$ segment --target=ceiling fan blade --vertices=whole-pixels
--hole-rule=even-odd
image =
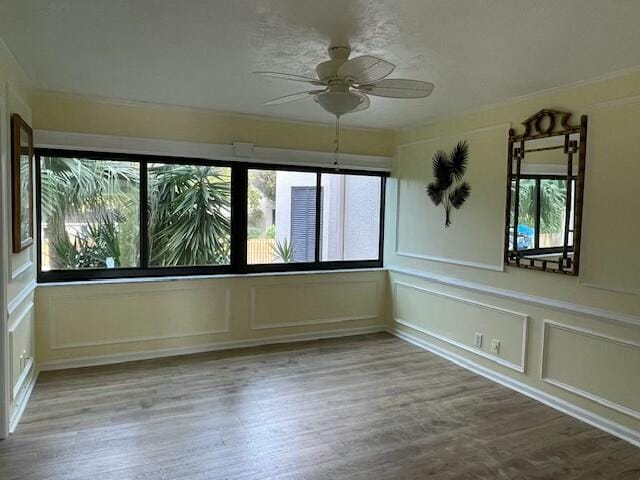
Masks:
[[[395,69],[395,65],[374,56],[364,55],[346,61],[338,70],[337,75],[352,80],[355,84],[372,83],[384,78],[391,74]]]
[[[370,100],[368,96],[361,92],[356,90],[352,90],[352,92],[358,95],[362,98],[362,102],[360,104],[353,112],[359,112],[368,109],[370,105]]]
[[[301,92],[290,94],[275,98],[271,100],[265,102],[264,105],[274,105],[286,103],[305,98],[321,93],[326,90],[322,89],[320,90],[314,90]]]
[[[362,84],[357,87],[360,91],[370,95],[393,98],[421,98],[429,96],[433,90],[434,86],[432,83],[417,80],[399,79],[386,79],[374,83]]]
[[[272,78],[309,83],[316,85],[324,85],[324,83],[318,79],[308,76],[293,74],[283,73],[279,72],[263,71],[256,71],[252,73]]]

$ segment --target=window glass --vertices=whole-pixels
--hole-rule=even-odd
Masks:
[[[328,174],[322,173],[321,178],[322,197],[321,246],[321,261],[337,261],[374,260],[379,258],[380,224],[381,178],[376,176],[337,174]]]
[[[316,204],[316,193],[317,173],[282,170],[248,169],[247,209],[247,263],[251,265],[260,264],[305,262],[315,262]]]
[[[230,261],[231,237],[231,169],[227,167],[155,163],[148,165],[148,192],[149,214],[148,234],[149,242],[149,263],[150,267],[228,265]]]
[[[280,271],[284,270],[345,268],[380,264],[381,207],[384,185],[384,176],[349,173],[322,173],[320,169],[219,162],[182,158],[40,149],[36,153],[40,174],[37,179],[40,269],[37,278],[42,282],[132,277]],[[232,225],[232,210],[239,207],[244,214],[233,217],[235,223],[246,214],[246,243],[239,224]],[[248,183],[238,182],[247,172]],[[232,188],[238,189],[232,199]]]
[[[112,269],[139,266],[139,165],[135,162],[87,159],[68,157],[41,157],[41,210],[42,214],[41,231],[41,270]]]

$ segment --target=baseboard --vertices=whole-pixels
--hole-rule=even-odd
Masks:
[[[24,392],[21,399],[19,406],[10,420],[9,427],[9,433],[13,434],[25,410],[29,400],[38,378],[39,370],[35,369],[29,382],[25,388]]]
[[[392,327],[386,330],[395,336],[444,358],[464,368],[513,390],[523,394],[544,404],[624,440],[640,448],[640,432],[636,431],[600,416],[564,400],[482,366],[466,358],[437,346],[427,341]]]
[[[157,358],[184,355],[214,351],[274,344],[342,337],[382,332],[388,329],[384,324],[365,327],[333,330],[320,332],[263,337],[255,339],[224,341],[193,346],[137,352],[76,358],[39,363],[40,371],[46,371],[104,365]]]

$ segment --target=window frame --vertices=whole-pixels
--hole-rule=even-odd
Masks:
[[[48,283],[82,281],[160,277],[201,276],[331,270],[378,268],[383,267],[384,224],[384,211],[386,191],[386,182],[389,172],[346,168],[339,169],[301,165],[277,164],[228,160],[217,160],[191,157],[55,148],[35,148],[35,155],[37,239],[37,279],[39,283]],[[139,196],[139,266],[110,269],[42,270],[42,211],[41,158],[46,156],[100,160],[126,161],[138,164],[140,173]],[[229,167],[231,178],[231,252],[229,265],[157,267],[149,267],[148,234],[148,166],[152,163]],[[311,262],[261,264],[247,265],[247,211],[248,173],[249,169],[296,171],[316,173],[316,240],[315,260]],[[319,198],[321,194],[320,186],[322,173],[373,176],[380,178],[380,201],[378,258],[366,260],[321,261],[318,245],[322,234],[319,228],[321,203]]]

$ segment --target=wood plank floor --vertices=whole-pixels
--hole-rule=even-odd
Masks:
[[[605,479],[638,480],[640,476],[640,449],[487,380],[387,334],[371,335],[194,355],[108,366],[42,373],[17,432],[0,444],[0,479],[44,479],[304,479],[521,479],[588,480]]]

